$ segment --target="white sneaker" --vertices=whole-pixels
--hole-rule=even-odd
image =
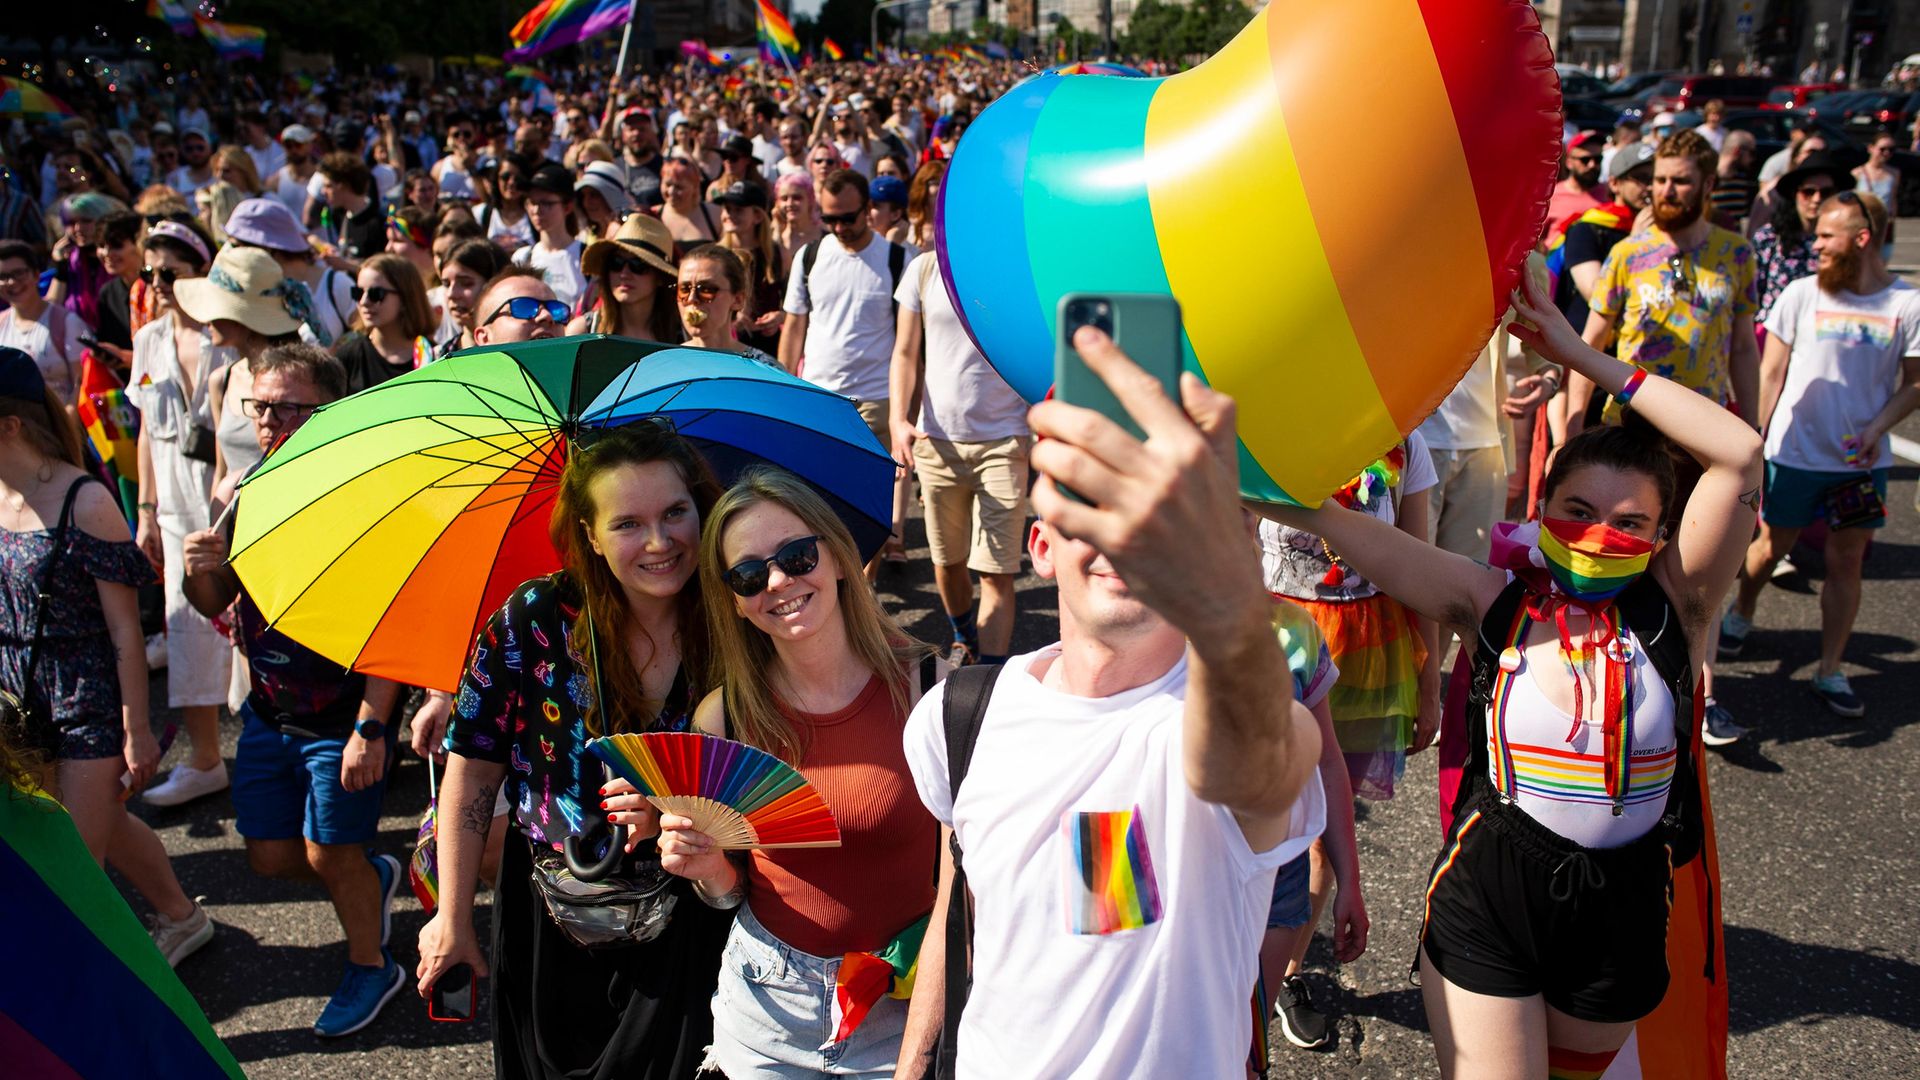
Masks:
[[[149,805],[160,807],[175,807],[199,798],[225,790],[230,786],[227,769],[223,761],[208,770],[199,770],[185,763],[177,764],[170,772],[166,780],[145,790],[143,796]]]
[[[214,925],[200,902],[205,897],[195,898],[193,911],[187,918],[176,921],[156,912],[149,920],[150,930],[155,944],[171,966],[177,967],[180,961],[212,940],[215,932]]]
[[[145,642],[145,648],[148,667],[152,671],[164,669],[168,666],[168,656],[166,644],[166,635],[162,633],[157,633],[146,637]]]

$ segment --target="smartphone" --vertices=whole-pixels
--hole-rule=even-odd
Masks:
[[[434,1021],[454,1023],[470,1022],[473,1018],[477,996],[477,986],[471,965],[463,963],[454,965],[443,972],[435,982],[428,1003],[428,1017]]]
[[[1087,367],[1072,343],[1078,328],[1090,325],[1106,333],[1138,365],[1159,381],[1167,394],[1176,402],[1180,400],[1179,380],[1183,365],[1183,332],[1179,304],[1170,295],[1137,293],[1070,293],[1062,297],[1058,306],[1053,398],[1095,411],[1115,421],[1137,438],[1145,438],[1143,430],[1100,377]],[[1078,500],[1081,496],[1062,486],[1061,491]]]

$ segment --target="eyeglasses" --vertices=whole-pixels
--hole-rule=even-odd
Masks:
[[[682,301],[692,299],[700,303],[706,303],[716,298],[723,287],[704,282],[680,282],[675,285],[675,292]]]
[[[481,325],[488,325],[505,315],[521,321],[533,321],[543,310],[554,323],[562,323],[571,315],[568,306],[557,300],[543,300],[532,297],[514,297],[501,304]]]
[[[178,276],[176,271],[171,268],[161,267],[144,267],[140,272],[140,278],[150,285],[158,283],[171,287],[175,282]]]
[[[840,214],[822,214],[819,219],[828,227],[852,224],[860,220],[865,215],[865,209],[858,211]]]
[[[1836,189],[1833,185],[1807,185],[1798,188],[1798,195],[1802,197],[1817,197],[1823,199],[1833,194]]]
[[[307,415],[321,406],[317,403],[289,402],[288,401],[272,402],[248,398],[241,401],[243,414],[251,419],[259,419],[268,416],[283,419],[293,419]]]
[[[619,254],[609,255],[605,264],[605,270],[609,274],[624,272],[639,276],[645,275],[651,268],[649,264],[638,258]]]
[[[30,270],[0,271],[0,285],[13,285],[32,279],[37,276]]]
[[[397,296],[397,291],[386,287],[377,286],[365,288],[356,285],[351,287],[349,291],[351,299],[358,304],[363,298],[374,304],[380,304],[390,296]]]
[[[1589,155],[1569,155],[1569,163],[1582,166],[1592,165],[1599,161],[1599,158]]]
[[[743,598],[749,598],[758,595],[768,587],[771,567],[777,566],[788,578],[796,578],[812,572],[819,562],[818,536],[807,536],[790,541],[768,558],[743,561],[726,570],[723,577],[730,589]]]

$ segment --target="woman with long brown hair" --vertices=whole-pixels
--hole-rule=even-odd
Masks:
[[[757,349],[770,353],[776,350],[783,317],[782,302],[787,281],[788,260],[774,239],[766,187],[752,182],[732,185],[714,200],[722,208],[723,236],[721,243],[744,263],[748,280],[748,319],[739,328],[742,339]]]
[[[700,567],[717,684],[695,713],[698,729],[754,745],[799,767],[833,809],[843,841],[839,848],[753,852],[737,863],[683,817],[664,815],[659,847],[665,869],[690,880],[703,900],[739,910],[722,962],[714,1013],[713,1065],[735,1080],[828,1071],[853,1075],[892,1075],[905,1025],[906,1002],[882,996],[849,1032],[836,1010],[835,973],[844,956],[888,952],[915,956],[933,900],[937,827],[918,799],[901,742],[907,715],[925,681],[921,668],[932,650],[905,634],[883,609],[862,571],[863,561],[847,528],[820,495],[791,473],[763,467],[748,470],[714,507],[702,534]]]
[[[945,160],[931,160],[922,165],[913,176],[910,186],[907,214],[910,225],[908,243],[922,251],[933,250],[935,242],[935,221],[939,188],[947,168]]]
[[[435,358],[430,335],[439,329],[421,276],[409,258],[387,251],[372,256],[362,263],[350,293],[356,305],[361,328],[344,336],[332,350],[347,369],[349,394],[374,386],[425,365]]]
[[[639,213],[626,218],[613,240],[596,242],[585,250],[581,269],[594,284],[596,299],[594,307],[572,319],[566,328],[568,334],[597,333],[612,334],[666,343],[678,343],[683,335],[671,295],[676,274],[674,241],[661,221]]]
[[[515,829],[505,842],[493,915],[492,992],[496,1074],[503,1077],[691,1078],[711,1037],[710,998],[729,916],[699,901],[688,884],[665,877],[655,848],[658,814],[625,783],[606,784],[584,741],[612,732],[688,730],[694,705],[707,688],[710,659],[695,560],[701,523],[720,492],[699,453],[669,426],[646,421],[607,431],[574,452],[563,473],[549,531],[565,569],[522,584],[480,633],[455,700],[440,791],[440,907],[420,935],[419,991],[424,998],[451,965],[489,972],[471,920],[476,876],[502,782]],[[641,906],[654,916],[596,941],[567,919],[572,909],[543,901],[547,887],[570,878],[564,854],[570,838],[596,834],[603,819],[627,828],[627,847],[610,878],[654,896]]]

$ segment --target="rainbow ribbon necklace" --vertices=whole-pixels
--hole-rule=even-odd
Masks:
[[[1566,738],[1571,745],[1584,721],[1585,703],[1590,688],[1595,688],[1595,654],[1600,654],[1604,689],[1594,693],[1600,699],[1605,791],[1612,802],[1613,816],[1622,815],[1628,787],[1632,740],[1633,659],[1630,646],[1617,630],[1612,602],[1597,606],[1560,596],[1531,594],[1516,616],[1499,659],[1491,709],[1489,777],[1506,802],[1516,799],[1515,768],[1506,720],[1512,685],[1520,669],[1522,652],[1533,623],[1551,621],[1557,630],[1559,653],[1575,685],[1573,721]],[[1587,640],[1581,649],[1575,651],[1567,622],[1568,609],[1576,609],[1589,617]]]
[[[1348,509],[1366,510],[1376,501],[1390,495],[1400,482],[1407,458],[1407,449],[1404,441],[1329,496],[1330,501]],[[1321,548],[1330,568],[1322,579],[1322,584],[1338,588],[1346,579],[1346,564],[1322,537]]]

